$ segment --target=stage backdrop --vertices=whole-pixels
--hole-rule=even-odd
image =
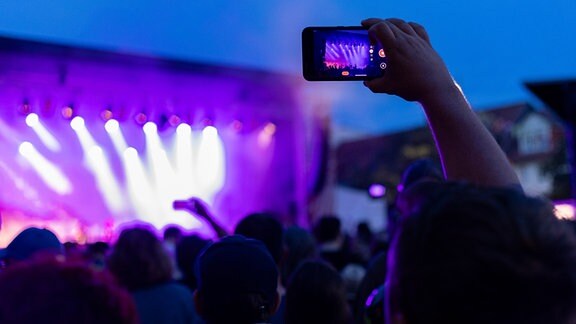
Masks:
[[[188,214],[172,210],[172,200],[197,196],[211,204],[218,221],[231,230],[239,219],[250,212],[267,210],[277,212],[285,223],[307,224],[306,203],[321,169],[315,147],[324,132],[318,132],[311,101],[304,104],[299,91],[300,78],[266,72],[107,52],[4,38],[0,38],[0,139],[3,148],[0,158],[0,205],[3,222],[0,238],[0,246],[6,245],[16,232],[29,225],[46,226],[56,231],[62,240],[89,241],[111,238],[119,225],[135,221],[149,222],[159,229],[169,224],[179,224],[185,228],[210,235],[211,231],[203,222]]]

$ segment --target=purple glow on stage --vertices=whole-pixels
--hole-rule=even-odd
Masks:
[[[4,144],[0,161],[0,208],[3,218],[0,246],[4,246],[25,226],[45,226],[54,230],[62,240],[87,241],[112,239],[116,228],[127,222],[142,221],[150,223],[159,229],[168,224],[178,224],[190,231],[213,235],[204,222],[189,214],[171,210],[173,200],[199,196],[211,204],[218,221],[231,230],[240,218],[249,213],[266,210],[283,214],[287,223],[306,224],[306,192],[315,178],[308,179],[309,153],[317,151],[306,147],[304,116],[296,95],[297,83],[292,77],[257,71],[199,65],[75,49],[33,45],[29,50],[19,43],[10,48],[6,39],[0,45],[0,59],[6,68],[0,71],[3,85],[0,89],[0,140]],[[38,131],[40,126],[59,143],[60,151],[54,150]]]

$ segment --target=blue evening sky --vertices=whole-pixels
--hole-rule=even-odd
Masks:
[[[433,43],[466,93],[475,108],[486,108],[535,99],[523,88],[522,81],[576,77],[576,0],[507,0],[365,1],[343,0],[293,0],[289,1],[267,0],[165,0],[161,1],[141,0],[0,0],[0,34],[130,52],[159,55],[196,61],[263,69],[299,75],[301,63],[300,33],[303,27],[311,25],[357,25],[361,19],[368,17],[398,17],[419,22],[427,27]],[[333,96],[333,121],[340,127],[373,133],[400,130],[423,122],[423,116],[416,106],[382,95],[373,95],[358,82],[306,84],[310,92],[321,91],[329,96]]]

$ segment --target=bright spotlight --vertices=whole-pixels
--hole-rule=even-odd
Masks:
[[[138,157],[138,153],[136,149],[132,147],[129,147],[125,149],[124,153],[124,157],[127,159],[131,159],[136,158]]]
[[[88,154],[91,156],[99,156],[103,155],[103,151],[101,147],[97,146],[93,146],[88,150]]]
[[[181,123],[177,128],[177,134],[180,136],[190,136],[192,132],[190,125],[183,123]]]
[[[76,116],[78,117],[74,117],[71,121],[70,124],[73,130],[77,131],[84,127],[85,125],[84,119],[82,117]]]
[[[109,209],[113,212],[120,213],[125,209],[125,205],[119,183],[114,177],[114,173],[106,155],[102,149],[97,143],[86,126],[82,117],[75,117],[71,122],[71,127],[75,130],[86,158],[87,166],[94,176],[97,186]]]
[[[132,147],[127,147],[123,153],[123,158],[124,169],[126,176],[126,185],[127,193],[132,203],[133,211],[137,214],[139,218],[156,226],[160,227],[165,225],[162,221],[164,212],[158,203],[158,197],[154,190],[149,180],[148,175],[140,158],[136,149]]]
[[[23,156],[27,157],[31,155],[34,149],[33,145],[29,142],[23,142],[19,147],[19,153]]]
[[[39,125],[39,118],[37,114],[33,113],[30,113],[26,118],[26,123],[28,126],[33,128]]]
[[[176,173],[162,141],[157,131],[156,124],[149,122],[144,125],[144,129],[146,141],[146,153],[149,169],[152,173],[150,179],[154,190],[156,191],[155,198],[156,203],[161,207],[163,217],[170,217],[174,212],[171,208],[171,203],[175,198],[178,188],[177,184],[178,180]]]
[[[86,153],[88,158],[88,162],[92,172],[94,174],[97,186],[105,201],[108,207],[113,212],[121,213],[125,208],[125,201],[119,184],[115,178],[112,169],[104,151],[100,146],[95,145],[86,149]]]
[[[105,123],[105,128],[108,133],[113,133],[118,131],[119,129],[119,124],[117,120],[111,119]]]
[[[208,126],[202,130],[202,136],[198,153],[198,160],[196,166],[196,174],[198,178],[200,186],[204,189],[209,197],[213,196],[218,191],[222,188],[225,176],[225,157],[223,144],[218,135],[217,129],[212,126]]]
[[[40,154],[32,144],[28,142],[24,142],[20,144],[19,149],[20,154],[26,158],[38,175],[44,182],[46,185],[59,194],[63,195],[71,193],[72,187],[71,183],[61,170]]]
[[[155,123],[151,122],[147,122],[143,127],[143,129],[146,134],[151,134],[157,132],[157,127]]]
[[[206,126],[202,131],[202,135],[205,136],[213,137],[218,135],[218,132],[216,128],[212,126]]]
[[[122,155],[128,146],[125,139],[123,135],[118,121],[113,119],[109,119],[105,124],[105,128],[110,137],[118,155],[122,156]]]
[[[39,116],[34,113],[30,113],[26,118],[26,124],[33,129],[45,146],[51,150],[55,152],[60,151],[61,147],[58,141],[40,121]]]
[[[182,197],[187,197],[196,195],[195,188],[196,190],[194,173],[195,167],[195,162],[193,150],[194,150],[192,128],[188,125],[183,123],[177,127],[176,136],[176,168],[178,183],[178,194]]]

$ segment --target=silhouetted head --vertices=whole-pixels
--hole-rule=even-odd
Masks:
[[[182,238],[176,247],[176,259],[178,267],[182,274],[182,282],[192,290],[196,289],[197,285],[197,280],[195,274],[195,263],[197,258],[202,251],[210,242],[196,235],[183,236]]]
[[[249,239],[239,235],[234,235],[222,239],[206,248],[199,257],[196,264],[196,275],[198,282],[198,287],[195,293],[195,302],[198,312],[205,321],[210,324],[217,324],[234,323],[243,324],[264,322],[276,312],[279,302],[279,297],[277,292],[278,274],[276,264],[265,246],[259,240]]]
[[[284,239],[286,250],[285,258],[282,269],[282,275],[283,283],[285,284],[292,273],[303,261],[316,258],[318,255],[314,238],[310,232],[302,228],[294,226],[287,228],[285,232]]]
[[[326,263],[321,261],[306,261],[299,266],[290,278],[288,283],[286,295],[286,309],[285,311],[286,323],[309,324],[321,323],[342,324],[351,322],[351,314],[346,295],[346,288],[343,280],[335,269]]]
[[[5,249],[0,250],[0,259],[4,259],[8,263],[10,263],[29,260],[38,256],[44,257],[47,256],[64,256],[64,250],[63,246],[53,232],[47,229],[42,229],[34,227],[29,227],[18,234]]]
[[[384,319],[384,314],[383,309],[384,305],[383,300],[383,288],[387,271],[387,253],[380,253],[373,258],[367,268],[366,274],[362,280],[357,291],[355,303],[355,313],[357,322],[365,322],[368,318],[373,323],[381,323]],[[374,321],[377,317],[379,321]]]
[[[439,184],[428,197],[412,215],[404,219],[393,243],[389,259],[389,271],[387,281],[387,293],[389,324],[403,317],[407,324],[421,323],[573,323],[576,319],[576,239],[570,228],[555,218],[551,204],[528,196],[514,189],[490,189],[455,183]]]
[[[129,293],[117,285],[107,273],[93,271],[85,265],[61,262],[53,260],[40,260],[16,264],[0,274],[0,323],[49,323],[74,324],[78,323],[95,324],[105,323],[116,324],[124,324],[139,323],[136,308]]]
[[[163,234],[163,239],[166,241],[172,241],[176,243],[181,239],[183,235],[182,230],[179,226],[173,225],[172,225],[165,228]]]
[[[108,261],[108,266],[111,272],[116,276],[120,283],[130,290],[135,290],[148,287],[166,282],[172,280],[172,265],[168,255],[158,238],[151,230],[143,227],[136,227],[123,230],[113,248]]]
[[[405,169],[402,175],[401,181],[399,185],[399,191],[403,191],[415,184],[422,181],[444,182],[444,176],[441,169],[436,162],[430,159],[419,159],[410,163]]]
[[[245,237],[259,240],[263,242],[278,265],[280,263],[283,253],[283,227],[274,214],[270,213],[255,213],[247,216],[240,221],[236,226],[234,234],[241,235]]]
[[[333,241],[340,237],[341,233],[341,223],[339,219],[335,216],[325,216],[320,218],[316,224],[313,231],[315,236],[318,243],[322,243],[329,242]]]

